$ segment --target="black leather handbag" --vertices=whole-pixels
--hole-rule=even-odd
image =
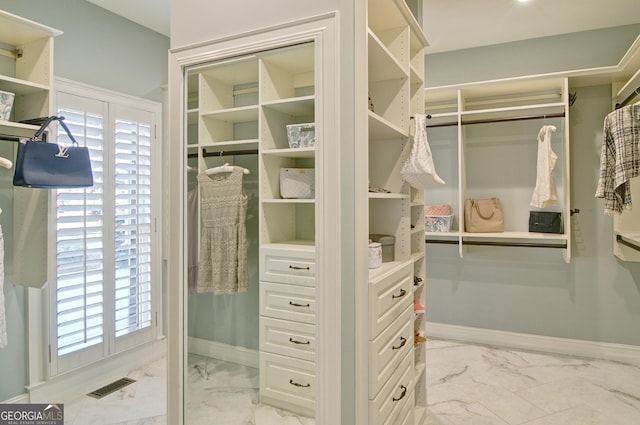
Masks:
[[[51,116],[47,118],[40,128],[31,139],[19,140],[18,145],[13,182],[13,186],[21,186],[46,189],[69,188],[88,187],[93,185],[93,177],[88,148],[80,147],[68,128],[63,121],[64,117]],[[50,123],[54,120],[58,121],[69,137],[72,143],[69,147],[54,143],[48,143],[42,139],[42,134]]]
[[[562,217],[560,212],[538,211],[530,211],[529,222],[529,232],[548,233],[555,233],[559,234],[563,233]]]

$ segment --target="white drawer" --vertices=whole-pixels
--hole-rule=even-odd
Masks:
[[[381,276],[376,280],[369,282],[369,325],[370,323],[369,340],[373,339],[384,329],[397,319],[404,312],[407,307],[412,305],[413,298],[412,285],[412,277],[413,267],[412,263],[408,263]]]
[[[315,409],[315,363],[268,353],[260,352],[260,395],[263,403],[271,405],[305,415],[313,416]]]
[[[413,351],[413,335],[414,329],[413,320],[414,316],[412,307],[410,305],[403,313],[393,324],[388,327],[379,335],[374,340],[369,342],[369,396],[372,398],[376,395],[382,386],[391,376],[396,370],[408,352]]]
[[[300,286],[267,282],[260,282],[260,315],[262,316],[315,324],[316,308],[315,291],[315,287]]]
[[[315,257],[315,250],[313,246],[300,246],[299,249],[275,248],[271,247],[261,248],[260,263],[260,280],[266,281],[309,286],[315,286],[315,274],[316,270]]]
[[[401,408],[413,393],[414,379],[413,356],[410,351],[402,361],[396,372],[383,386],[374,399],[369,401],[369,417],[375,420],[369,421],[379,424],[395,423],[395,418]],[[391,422],[388,422],[391,417]]]
[[[260,350],[276,354],[284,355],[315,362],[315,350],[316,346],[315,333],[315,326],[313,325],[290,321],[265,317],[260,317]]]
[[[406,397],[407,399],[404,405],[401,405],[397,412],[393,411],[387,420],[383,425],[415,425],[415,405],[414,401],[415,395],[413,391]]]

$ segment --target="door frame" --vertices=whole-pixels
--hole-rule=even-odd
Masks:
[[[187,251],[185,241],[185,162],[174,158],[185,158],[186,129],[183,118],[187,108],[184,88],[186,67],[306,42],[313,41],[316,47],[316,95],[317,101],[316,116],[320,125],[316,124],[316,132],[323,142],[316,146],[316,171],[319,176],[319,186],[316,190],[316,259],[318,263],[316,278],[317,316],[316,339],[317,343],[316,362],[316,423],[320,425],[341,424],[341,361],[342,357],[341,324],[342,257],[340,240],[341,218],[341,205],[340,201],[341,173],[338,160],[340,153],[340,50],[338,34],[338,14],[333,12],[302,20],[224,38],[201,44],[171,50],[169,60],[169,121],[168,153],[164,168],[169,170],[165,187],[169,194],[169,217],[166,236],[168,242],[168,318],[167,323],[168,345],[168,384],[167,423],[184,425],[184,406],[187,336],[185,330],[185,302],[187,294]]]

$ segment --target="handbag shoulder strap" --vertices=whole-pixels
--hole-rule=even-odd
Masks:
[[[73,144],[77,146],[78,143],[73,136],[71,132],[63,120],[66,119],[62,116],[58,117],[59,116],[49,116],[36,132],[33,139],[37,140],[41,137],[43,132],[44,132],[51,122],[55,120],[59,122],[59,123],[65,131]]]
[[[480,200],[473,200],[473,206],[476,210],[479,216],[484,219],[487,220],[492,218],[495,212],[498,207],[496,200],[493,198],[486,200],[482,200],[485,202],[480,202]]]

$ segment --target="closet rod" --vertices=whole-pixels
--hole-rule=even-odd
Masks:
[[[0,134],[0,140],[2,140],[14,142],[18,142],[23,138],[13,135],[4,134]]]
[[[240,150],[221,151],[209,152],[205,150],[207,149],[203,149],[203,157],[209,157],[220,156],[218,157],[228,156],[249,155],[258,154],[258,149]],[[193,154],[188,154],[188,158],[197,158],[199,154],[195,153]]]
[[[633,249],[640,251],[640,246],[637,245],[624,239],[624,237],[618,234],[616,236],[616,242],[620,243]]]
[[[464,241],[463,239],[462,244],[465,245],[488,246],[520,247],[550,248],[558,248],[565,249],[567,248],[567,244],[532,243],[504,242],[475,241]],[[457,245],[459,242],[456,240],[447,240],[429,239],[425,239],[425,243],[440,244],[453,244]]]
[[[552,114],[533,115],[510,117],[506,118],[486,119],[482,119],[465,121],[461,122],[462,125],[492,123],[515,121],[524,120],[542,119],[551,118],[561,118],[565,117],[565,113],[556,113]],[[454,122],[450,122],[434,124],[430,125],[425,125],[429,128],[437,127],[454,126],[458,125],[458,121]]]
[[[640,86],[639,86],[621,102],[617,103],[615,108],[618,109],[627,105],[632,99],[638,95],[640,95]]]

